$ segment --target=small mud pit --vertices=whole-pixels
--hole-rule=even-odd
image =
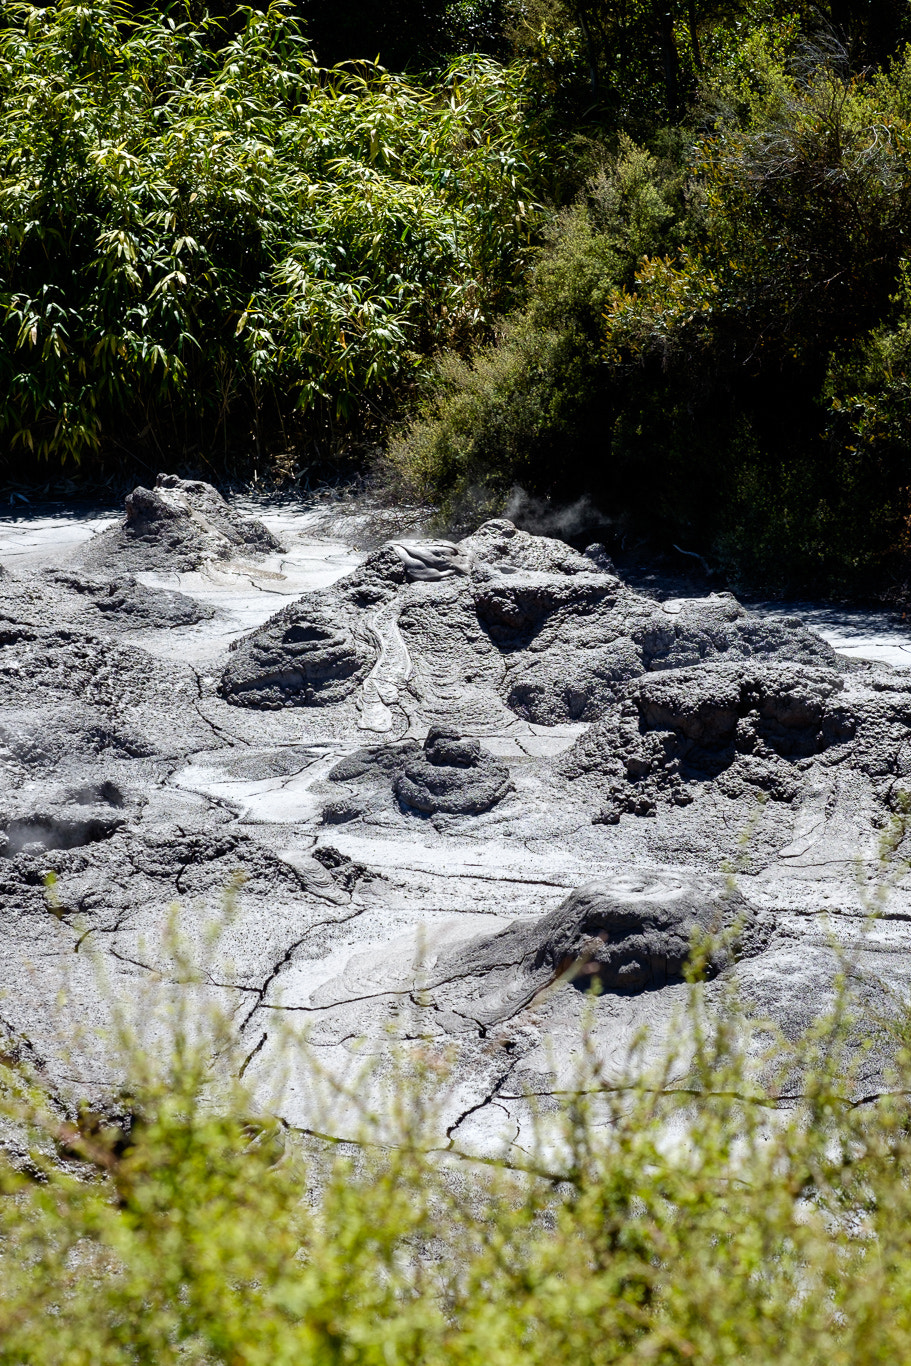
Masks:
[[[0,857],[11,859],[23,854],[33,856],[47,851],[75,849],[109,839],[125,824],[125,818],[102,815],[85,817],[62,815],[36,815],[10,820],[0,834]]]
[[[104,780],[97,783],[89,784],[80,788],[72,794],[72,801],[80,805],[89,806],[102,803],[115,808],[122,808],[127,803],[124,794],[118,786],[110,780]]]

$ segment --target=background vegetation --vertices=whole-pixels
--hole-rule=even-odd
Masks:
[[[367,64],[327,72],[318,68],[287,5],[241,12],[233,36],[216,19],[155,13],[135,19],[105,1],[43,10],[17,6],[0,41],[0,433],[19,462],[88,458],[109,446],[172,458],[201,453],[211,464],[235,447],[248,462],[304,439],[334,443],[376,426],[391,391],[409,386],[427,354],[445,344],[462,344],[514,299],[535,218],[535,191],[544,171],[521,114],[521,74],[475,57],[451,64],[426,88]]]
[[[911,3],[900,0],[392,0],[385,6],[280,0],[268,10],[66,1],[50,7],[5,2],[0,33],[0,454],[6,478],[35,478],[63,464],[86,472],[167,464],[220,476],[261,470],[291,480],[330,457],[369,461],[385,447],[395,490],[430,499],[456,527],[502,506],[515,485],[556,503],[587,493],[618,529],[700,551],[735,580],[773,587],[906,593],[909,580],[908,269],[905,238],[911,188]]]

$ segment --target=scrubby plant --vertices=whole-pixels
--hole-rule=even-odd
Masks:
[[[202,1007],[212,980],[192,969],[193,953],[171,943],[171,976],[185,985],[172,1016],[158,1018],[155,1041],[123,1035],[129,1091],[112,1110],[65,1105],[9,1041],[0,1060],[0,1106],[6,1135],[0,1161],[0,1361],[12,1363],[258,1363],[471,1364],[686,1362],[867,1366],[903,1359],[911,1339],[911,1127],[911,1027],[899,1001],[879,1021],[855,1011],[846,962],[828,1010],[794,1041],[748,1016],[731,991],[709,994],[699,980],[700,948],[695,945],[688,1006],[667,1050],[650,1064],[638,1039],[626,1068],[605,1073],[584,1027],[578,1040],[578,1077],[564,1090],[531,1087],[521,1145],[477,1155],[440,1135],[437,1114],[450,1067],[444,1046],[431,1035],[401,1050],[383,1113],[368,1113],[369,1070],[329,1084],[320,1130],[293,1130],[269,1113],[237,1076],[247,1060],[229,1011]],[[298,1084],[328,1079],[315,1053],[289,1057]],[[361,1123],[332,1129],[333,1109],[360,1107]],[[869,1086],[871,1044],[884,1070],[878,1086]]]
[[[606,459],[611,419],[605,405],[605,368],[602,351],[603,316],[620,285],[632,284],[641,255],[672,249],[681,234],[683,178],[674,157],[657,158],[624,135],[614,156],[605,159],[587,183],[584,195],[553,224],[549,244],[536,263],[525,308],[503,323],[497,343],[465,357],[453,352],[440,359],[423,405],[390,446],[390,459],[407,485],[441,503],[444,515],[451,523],[470,518],[480,508],[494,509],[515,482],[536,492],[567,498],[600,482],[592,461]]]
[[[738,120],[700,144],[693,169],[702,190],[701,221],[688,249],[676,257],[644,260],[633,289],[615,296],[606,321],[606,354],[618,378],[631,383],[628,417],[619,430],[614,457],[632,471],[656,459],[665,496],[659,514],[719,543],[756,578],[778,572],[818,586],[877,579],[901,545],[907,478],[904,459],[881,442],[863,451],[831,417],[832,382],[844,392],[874,336],[896,324],[903,306],[896,293],[905,260],[904,226],[911,204],[910,132],[904,107],[909,67],[900,62],[890,74],[859,79],[827,59],[803,74],[768,62]]]

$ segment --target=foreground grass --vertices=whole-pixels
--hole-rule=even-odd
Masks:
[[[510,1161],[483,1160],[442,1148],[432,1122],[449,1063],[433,1040],[401,1060],[397,1099],[382,1127],[365,1112],[360,1142],[337,1143],[295,1131],[260,1112],[242,1083],[215,1084],[231,1068],[232,1026],[223,1016],[169,1021],[169,1047],[128,1045],[133,1091],[119,1119],[63,1109],[9,1047],[0,1068],[3,1115],[25,1142],[8,1144],[0,1165],[0,1362],[83,1363],[438,1363],[791,1362],[868,1363],[902,1360],[911,1345],[911,1055],[904,1016],[891,1026],[894,1073],[879,1096],[857,1104],[858,1025],[843,987],[832,1012],[794,1045],[747,1023],[735,1001],[710,1013],[696,984],[679,1035],[690,1039],[685,1070],[671,1051],[656,1071],[632,1055],[627,1079],[607,1081],[582,1035],[577,1087],[545,1103]]]

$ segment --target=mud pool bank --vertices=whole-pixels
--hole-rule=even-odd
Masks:
[[[801,603],[740,605],[728,593],[657,600],[622,581],[600,546],[581,552],[497,520],[454,547],[425,538],[407,516],[359,505],[226,506],[208,486],[168,479],[131,496],[124,511],[20,509],[0,522],[0,1018],[63,1092],[103,1095],[119,1081],[104,1031],[112,997],[137,1013],[152,1039],[174,1000],[225,1004],[249,1044],[245,1077],[291,1124],[311,1124],[316,1103],[289,1039],[301,1029],[328,1068],[343,1074],[374,1052],[379,1103],[391,1047],[454,1050],[454,1082],[439,1099],[441,1140],[486,1150],[521,1141],[532,1103],[565,1085],[575,1066],[581,1017],[591,1011],[594,1043],[609,1069],[644,1023],[666,1038],[689,990],[681,978],[693,930],[725,934],[710,963],[713,993],[736,981],[744,998],[792,1032],[830,1000],[840,945],[870,1016],[906,994],[911,977],[911,880],[895,875],[869,918],[883,832],[901,811],[911,775],[911,628],[889,616]],[[239,871],[238,909],[201,984],[182,985],[167,948],[168,906],[202,953],[203,928]],[[861,1083],[875,1092],[883,1061],[874,1049]]]

